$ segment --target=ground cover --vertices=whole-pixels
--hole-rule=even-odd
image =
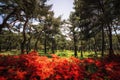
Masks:
[[[45,56],[39,56],[39,54],[37,52],[33,51],[28,54],[16,55],[13,56],[9,55],[0,55],[0,80],[119,80],[120,78],[120,57],[119,55],[115,55],[110,58],[111,57],[106,57],[102,59],[97,59],[89,58],[81,59],[81,60],[77,58],[73,57],[67,58],[62,58],[54,54],[51,54],[51,58],[49,58]]]

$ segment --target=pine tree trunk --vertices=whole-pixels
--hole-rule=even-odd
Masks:
[[[109,56],[112,56],[114,53],[112,43],[112,30],[110,26],[108,24],[109,36]]]
[[[54,41],[52,39],[52,53],[54,54],[55,53],[54,49],[55,49],[54,45]]]
[[[114,26],[113,26],[115,34],[118,40],[118,44],[119,44],[118,48],[120,48],[120,39]]]
[[[82,45],[82,39],[81,41],[81,58],[83,58],[83,53],[82,48],[83,50]]]
[[[96,38],[94,36],[94,47],[95,57],[99,56],[97,54],[97,49]]]
[[[38,51],[36,50],[38,50],[38,46],[37,46],[39,39],[37,39],[34,46],[34,50]]]
[[[27,54],[30,52],[31,48],[30,45],[31,47],[31,42],[32,36],[29,37],[31,38],[29,38],[26,46],[26,50]]]
[[[102,24],[102,51],[101,56],[103,57],[104,56],[105,44],[104,32],[104,28]]]
[[[28,20],[28,18],[25,22],[25,23],[23,27],[23,41],[21,43],[21,54],[24,54],[24,52],[26,41],[27,40],[26,37],[26,33],[25,32]]]
[[[45,34],[44,45],[44,52],[46,55],[47,51],[47,43],[46,36],[46,32]]]
[[[76,40],[75,32],[73,32],[74,42],[74,56],[77,57],[77,38]]]

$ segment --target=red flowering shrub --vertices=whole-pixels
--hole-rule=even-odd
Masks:
[[[79,65],[79,64],[72,60],[71,59],[61,58],[57,59],[59,58],[52,58],[53,63],[52,61],[52,63],[54,67],[54,72],[55,74],[50,78],[53,80],[53,79],[62,80],[66,80],[70,79],[79,80],[77,79],[82,80],[84,79],[84,74],[83,76],[84,71],[83,67]]]
[[[108,57],[107,57],[103,59],[99,60],[91,58],[87,58],[82,60],[80,60],[80,63],[83,65],[81,66],[85,68],[85,70],[84,78],[86,79],[93,80],[106,80],[104,79],[111,80],[119,80],[120,78],[120,55],[116,55],[118,56]]]
[[[47,79],[52,80],[56,79],[54,80],[65,80],[70,79],[79,80],[77,79],[81,80],[84,78],[84,74],[83,76],[84,71],[82,67],[81,67],[75,60],[73,64],[72,60],[73,62],[72,58],[71,60],[66,58],[59,58],[58,56],[54,55],[51,56],[54,58],[49,58],[42,56],[38,56],[37,52],[32,52],[28,54],[24,54],[17,56],[1,56],[0,59],[0,80],[45,80]]]
[[[51,58],[50,58],[43,56],[39,56],[37,52],[34,51],[28,54],[24,54],[17,56],[8,56],[0,55],[0,80],[82,80],[86,79],[91,80],[119,80],[120,78],[120,55],[112,57],[112,61],[110,58],[106,58],[102,60],[98,60],[90,58],[85,59],[81,60],[74,57],[69,58],[61,58],[57,56],[54,54],[50,55],[53,57]]]
[[[113,56],[109,58],[110,57],[105,58],[103,62],[102,63],[104,64],[104,68],[106,72],[107,75],[105,75],[109,77],[107,78],[110,78],[112,80],[119,80],[120,78],[120,55],[113,55]]]

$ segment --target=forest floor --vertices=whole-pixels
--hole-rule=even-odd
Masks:
[[[103,58],[93,57],[95,58],[89,58],[89,55],[94,54],[91,52],[92,53],[87,52],[83,54],[86,54],[86,58],[82,59],[79,59],[72,56],[73,57],[69,57],[74,53],[70,51],[65,51],[64,54],[59,51],[58,50],[56,54],[52,54],[48,53],[48,54],[44,56],[42,52],[40,55],[40,52],[33,51],[28,54],[16,55],[11,54],[7,55],[3,55],[8,53],[0,54],[0,80],[119,80],[120,78],[120,55],[107,56]],[[67,58],[65,57],[67,53],[68,52],[69,52]],[[43,56],[40,56],[41,55]]]
[[[97,53],[94,52],[96,51],[91,51],[93,50],[89,51],[82,51],[83,57],[81,57],[81,53],[79,50],[77,53],[77,57],[81,59],[82,58],[97,58],[101,57],[101,51],[97,51]],[[65,57],[69,58],[73,56],[74,56],[74,51],[72,50],[59,50],[55,51],[55,54],[60,57]],[[20,54],[20,50],[13,49],[15,50],[7,51],[1,51],[0,54],[9,55],[19,55]],[[52,54],[50,50],[46,53],[48,54],[44,54],[44,50],[38,50],[39,55],[42,56],[47,56],[48,57]],[[120,50],[114,50],[115,54],[120,54]],[[104,52],[105,56],[110,52],[106,51]],[[31,51],[32,51],[32,50],[31,49]]]

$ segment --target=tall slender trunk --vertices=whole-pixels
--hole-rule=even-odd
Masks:
[[[10,41],[11,37],[9,35],[7,39],[7,44],[6,51],[8,51],[11,45],[10,46]]]
[[[96,38],[94,36],[94,48],[95,56],[97,57],[98,56],[97,53],[97,49]]]
[[[52,53],[55,53],[56,48],[55,47],[56,43],[55,42],[54,34],[52,32]]]
[[[118,44],[120,45],[120,37],[119,37],[115,28],[115,26],[113,26],[115,34],[118,40]],[[120,46],[119,45],[119,47],[120,47]]]
[[[52,40],[52,50],[51,48],[53,54],[54,52],[55,54],[55,42],[53,38]]]
[[[32,36],[29,37],[31,38],[29,38],[27,43],[26,45],[26,49],[27,55],[31,49],[31,42]]]
[[[34,50],[38,51],[36,50],[38,50],[38,46],[37,45],[39,41],[39,39],[37,39],[34,46]]]
[[[83,53],[82,48],[83,50],[82,45],[82,39],[81,41],[81,58],[83,58]]]
[[[111,57],[114,53],[112,43],[112,30],[111,26],[108,25],[109,36],[108,34],[109,38],[109,54]]]
[[[1,44],[0,46],[0,53],[2,51]]]
[[[45,31],[45,35],[44,44],[44,52],[46,55],[47,51],[47,42],[46,37],[46,33]]]
[[[88,51],[91,51],[91,42],[89,38],[88,43],[89,43],[88,46]]]
[[[28,18],[25,22],[24,26],[23,27],[23,35],[22,33],[23,37],[23,41],[21,43],[21,54],[24,54],[24,52],[26,41],[27,40],[26,37],[26,33],[25,32],[28,20]]]
[[[38,50],[38,46],[37,46],[41,35],[43,30],[40,32],[39,31],[39,36],[38,36],[34,46],[34,50],[38,51],[36,50]]]
[[[75,34],[75,32],[73,32],[74,44],[74,56],[77,57],[77,40]]]
[[[102,24],[102,51],[101,56],[103,57],[104,56],[105,44],[104,32],[104,28]]]
[[[114,54],[114,51],[113,51],[113,46],[112,46],[112,29],[109,23],[110,23],[109,18],[106,16],[106,11],[104,7],[103,1],[98,0],[98,4],[100,6],[103,13],[103,21],[105,21],[106,26],[107,24],[109,35],[108,35],[109,36],[109,54],[111,57]],[[104,18],[104,17],[106,17]],[[105,20],[104,20],[105,19]]]

